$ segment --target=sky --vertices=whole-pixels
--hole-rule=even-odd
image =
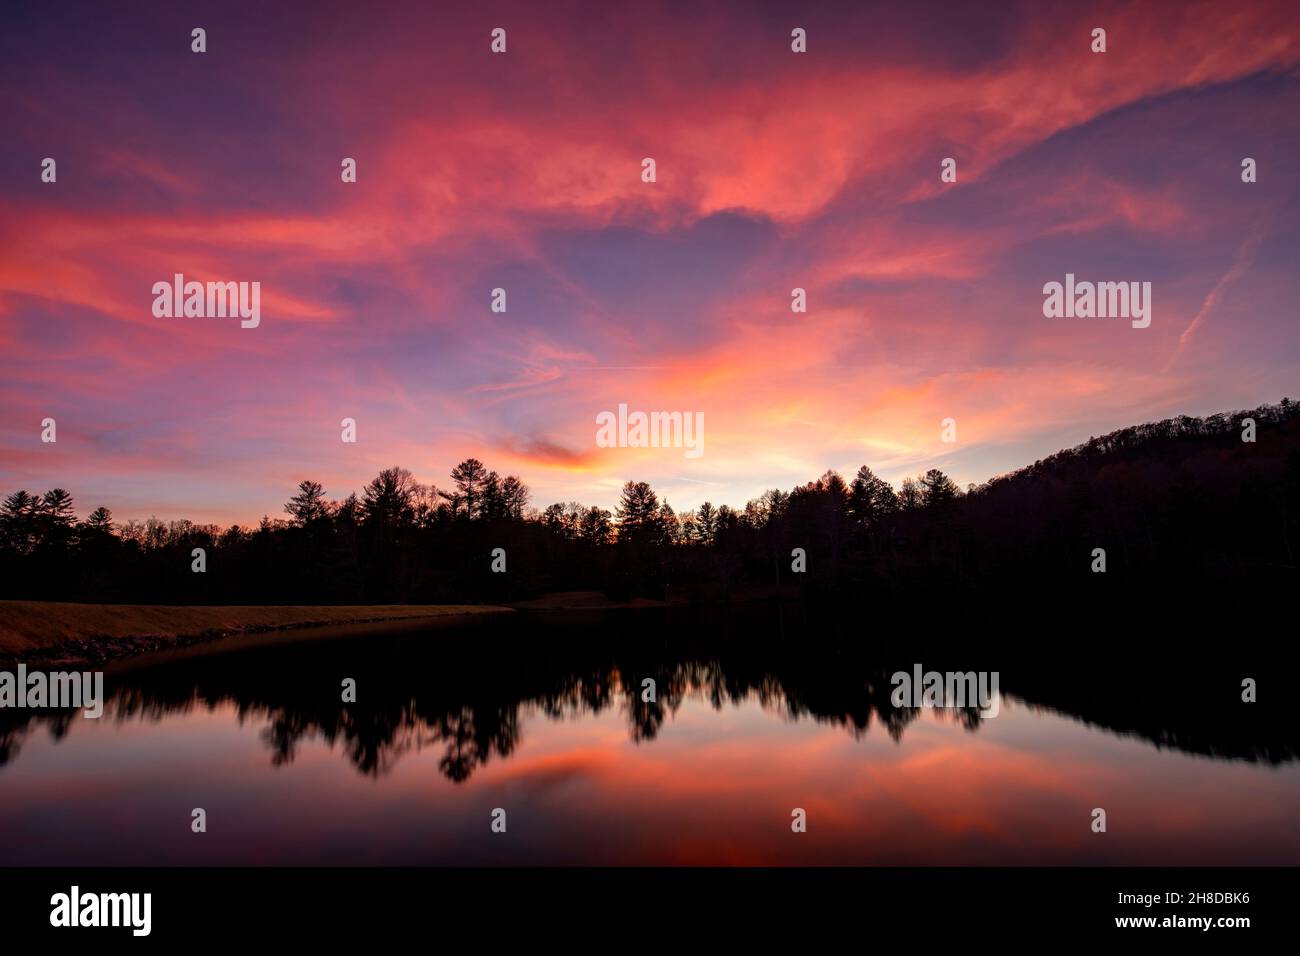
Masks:
[[[55,2],[4,4],[0,27],[0,492],[68,488],[82,513],[103,504],[120,520],[156,516],[248,525],[277,514],[300,480],[317,479],[338,499],[394,464],[444,488],[452,466],[470,455],[527,483],[536,507],[571,499],[612,508],[625,480],[646,480],[678,510],[751,498],[865,464],[893,483],[938,466],[965,487],[1125,425],[1300,398],[1300,200],[1300,7],[1285,3],[713,4],[140,3],[120,8]],[[1151,323],[1043,316],[1044,286],[1070,273],[1080,280],[1151,282]],[[261,282],[259,327],[220,317],[155,317],[153,285],[180,273],[191,280]],[[704,414],[704,454],[692,459],[680,448],[598,447],[596,416],[619,408]],[[341,181],[343,157],[356,159],[356,183]],[[506,289],[506,312],[490,311],[492,289]],[[806,289],[807,312],[791,311],[792,289]],[[506,53],[489,49],[495,27],[506,29]],[[956,182],[941,182],[941,161],[956,159]],[[191,51],[193,28],[206,30],[206,53]],[[794,28],[806,30],[807,53],[791,51]],[[343,418],[356,420],[356,443],[341,441]],[[55,418],[57,442],[42,442],[43,419]],[[1257,181],[1242,182],[1243,158],[1256,160]],[[56,182],[41,181],[44,158],[56,159]],[[1091,51],[1095,27],[1106,29],[1106,52]]]

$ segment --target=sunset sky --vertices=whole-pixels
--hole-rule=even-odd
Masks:
[[[526,481],[535,507],[570,499],[612,508],[626,479],[648,480],[678,510],[746,499],[866,463],[891,482],[939,466],[965,487],[1123,425],[1300,397],[1300,6],[1283,3],[1010,4],[610,4],[246,3],[94,5],[6,2],[0,29],[0,492],[69,488],[81,514],[102,503],[120,520],[150,516],[248,524],[274,515],[304,477],[340,498],[395,463],[444,488],[452,465],[470,455]],[[1153,323],[1043,317],[1043,285],[1069,273],[1083,280],[1152,282]],[[260,281],[262,324],[253,330],[230,318],[155,318],[152,285],[179,272],[198,281]],[[705,413],[704,452],[596,447],[596,415],[619,407]],[[791,288],[807,289],[808,313],[791,313]],[[488,311],[493,287],[507,289],[508,312]],[[208,53],[191,53],[191,28],[206,28]],[[492,28],[507,29],[507,53],[489,52]],[[807,29],[808,53],[790,52],[792,28]],[[357,159],[358,182],[340,182],[342,157]],[[958,182],[940,183],[942,158],[957,159]],[[957,420],[957,444],[940,442],[941,419]],[[1107,29],[1107,53],[1090,52],[1092,28]],[[340,441],[342,418],[356,418],[358,443]],[[57,444],[41,443],[43,418],[57,419]],[[1242,158],[1257,160],[1258,182],[1241,182]],[[43,158],[57,160],[57,183],[40,182]],[[641,182],[642,158],[657,160],[657,183]]]

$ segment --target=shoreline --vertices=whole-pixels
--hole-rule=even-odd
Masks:
[[[494,605],[300,605],[279,606],[241,605],[218,606],[118,605],[2,600],[0,604],[0,663],[18,662],[54,665],[95,664],[125,657],[216,641],[239,635],[251,635],[333,625],[356,625],[488,614],[513,613],[512,608]]]

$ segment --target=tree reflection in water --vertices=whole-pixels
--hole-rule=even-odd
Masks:
[[[858,739],[874,726],[897,742],[921,712],[891,706],[891,675],[922,661],[929,670],[999,670],[1003,697],[1021,706],[1057,712],[1109,732],[1130,735],[1164,747],[1226,759],[1278,764],[1296,759],[1297,729],[1294,713],[1278,705],[1241,703],[1237,671],[1225,666],[1178,669],[1165,660],[1129,661],[1122,672],[1112,666],[1064,668],[1041,652],[980,652],[945,641],[906,651],[903,641],[854,643],[823,627],[788,627],[785,610],[734,612],[722,618],[673,609],[574,615],[532,614],[467,621],[426,631],[365,632],[348,639],[298,642],[191,656],[159,657],[151,666],[109,673],[106,721],[158,721],[171,714],[234,703],[240,721],[264,721],[261,735],[276,766],[292,763],[299,741],[321,738],[367,776],[382,776],[407,754],[436,748],[442,774],[462,783],[489,760],[507,758],[519,749],[525,717],[535,712],[557,721],[616,709],[625,715],[631,741],[652,742],[686,699],[694,695],[718,710],[752,701],[790,721],[810,720],[842,728]],[[0,767],[13,761],[24,738],[42,725],[59,740],[82,719],[78,713],[8,712],[0,723]],[[984,720],[975,707],[938,712],[974,734]],[[340,683],[345,676],[357,679],[358,702],[341,704]],[[655,700],[643,700],[642,681],[655,681]]]

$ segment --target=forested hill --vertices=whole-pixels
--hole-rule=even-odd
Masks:
[[[1105,549],[1108,575],[1195,579],[1251,576],[1256,573],[1295,575],[1300,541],[1300,406],[1284,398],[1280,404],[1199,418],[1187,416],[1120,429],[1059,453],[971,490],[961,508],[962,533],[980,539],[972,548],[979,560],[980,573],[996,573],[1019,564],[1034,578],[1054,577],[1077,565],[1077,549]]]
[[[1184,416],[1120,429],[1056,453],[1030,465],[990,481],[986,487],[1012,482],[1078,474],[1098,465],[1137,460],[1175,462],[1225,449],[1242,453],[1242,460],[1278,459],[1293,450],[1296,432],[1300,427],[1300,406],[1285,397],[1280,403],[1243,411],[1216,414],[1203,418]],[[1260,429],[1265,429],[1273,440],[1260,443]],[[1249,437],[1251,421],[1255,438],[1254,447],[1243,436]]]

